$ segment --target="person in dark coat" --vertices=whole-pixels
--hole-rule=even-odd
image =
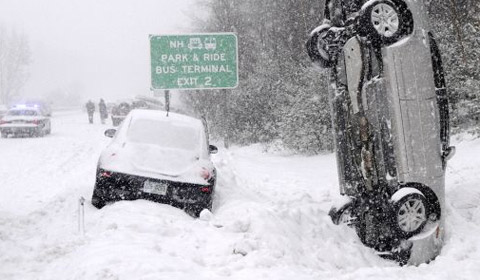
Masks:
[[[102,125],[103,124],[105,124],[105,119],[109,118],[108,117],[108,113],[106,105],[104,100],[102,99],[100,99],[99,108],[100,117]]]
[[[86,107],[89,119],[89,123],[92,124],[93,122],[93,116],[95,109],[95,104],[90,100],[86,103]]]

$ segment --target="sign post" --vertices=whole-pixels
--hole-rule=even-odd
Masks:
[[[238,83],[238,55],[237,38],[234,33],[203,33],[201,34],[177,35],[150,35],[151,69],[151,88],[154,90],[164,89],[162,90],[175,89],[189,90],[198,89],[229,89],[237,87]]]
[[[167,108],[165,108],[167,112],[167,116],[168,116],[170,109],[170,94],[169,90],[165,90],[164,95],[165,93],[165,107]]]

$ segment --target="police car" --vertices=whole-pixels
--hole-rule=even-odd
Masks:
[[[43,113],[38,106],[17,105],[8,110],[6,114],[0,119],[0,130],[2,138],[5,138],[11,135],[14,136],[23,136],[42,137],[47,134],[50,134],[51,130],[51,122],[49,116]]]

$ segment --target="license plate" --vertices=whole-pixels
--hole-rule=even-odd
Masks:
[[[164,183],[149,181],[148,180],[144,182],[143,191],[143,192],[148,193],[160,195],[166,195],[168,185]]]

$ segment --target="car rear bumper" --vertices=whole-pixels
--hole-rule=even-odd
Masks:
[[[10,126],[1,126],[0,129],[1,133],[6,134],[33,134],[38,132],[38,131],[42,129],[37,125],[32,125],[14,126],[8,125]]]
[[[106,201],[133,200],[140,199],[144,199],[152,201],[171,205],[180,208],[185,208],[193,205],[205,208],[209,208],[214,188],[214,184],[213,179],[210,185],[201,185],[162,180],[121,173],[110,172],[102,169],[98,169],[96,179],[95,190],[96,194]],[[164,195],[151,193],[145,191],[145,181],[162,184],[166,186],[166,192]]]

